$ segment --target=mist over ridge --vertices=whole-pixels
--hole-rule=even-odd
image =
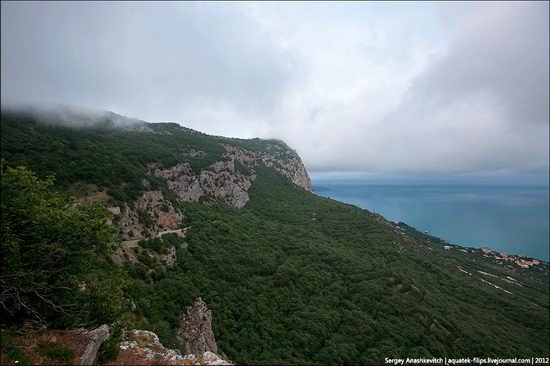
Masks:
[[[28,3],[2,2],[2,105],[26,104],[38,106],[66,105],[93,110],[109,110],[145,121],[175,121],[187,127],[210,134],[246,138],[279,138],[296,149],[313,175],[365,176],[446,179],[526,180],[547,183],[549,170],[548,63],[548,2],[390,4],[386,3],[244,3],[222,4],[196,3],[113,3]]]

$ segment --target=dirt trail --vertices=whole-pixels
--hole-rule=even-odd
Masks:
[[[191,226],[182,229],[178,229],[162,231],[158,233],[155,237],[161,237],[166,234],[174,233],[182,237],[185,237],[187,231]],[[143,240],[147,238],[142,237],[134,239],[120,242],[120,246],[124,248],[128,248],[137,247],[140,240]]]

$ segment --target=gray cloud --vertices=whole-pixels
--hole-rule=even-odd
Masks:
[[[26,103],[36,105],[63,104],[91,109],[110,110],[148,121],[176,121],[204,132],[242,137],[280,137],[297,149],[311,171],[373,176],[515,177],[548,176],[549,24],[547,2],[465,3],[162,3],[2,2],[2,104]]]
[[[187,119],[186,112],[191,115],[202,109],[206,120],[215,111],[229,113],[236,111],[251,120],[272,113],[291,83],[292,55],[274,47],[269,37],[258,30],[258,25],[236,8],[229,8],[227,4],[179,3],[82,3],[60,2],[56,3],[2,3],[2,94],[4,102],[57,103],[94,108],[111,109],[137,115],[143,119],[158,120]]]
[[[318,128],[312,132],[312,140],[304,152],[305,159],[317,171],[330,173],[334,171],[353,172],[360,170],[371,175],[470,177],[474,176],[495,178],[512,176],[548,180],[548,82],[548,3],[491,3],[478,5],[462,13],[462,17],[455,20],[455,32],[443,48],[412,77],[403,92],[391,90],[401,97],[395,105],[383,108],[382,113],[372,113],[387,96],[383,88],[374,93],[357,94],[357,99],[350,98],[330,108],[324,107],[324,115],[317,110],[310,124]],[[387,76],[387,82],[396,80]],[[318,123],[324,117],[328,122]]]
[[[497,5],[486,4],[477,9],[464,22],[462,30],[446,55],[435,63],[423,74],[416,79],[410,92],[412,101],[433,101],[439,104],[449,103],[475,92],[486,92],[494,96],[503,107],[507,118],[517,123],[541,123],[548,124],[549,74],[548,3],[540,2],[532,4],[525,4],[510,2]]]
[[[445,171],[508,171],[513,167],[517,170],[548,170],[549,74],[548,3],[537,3],[527,4],[510,2],[496,5],[492,4],[482,4],[464,20],[459,33],[447,52],[422,73],[414,79],[399,108],[388,116],[388,123],[394,123],[400,132],[392,131],[395,138],[411,139],[411,151],[418,152],[427,166]],[[447,167],[440,167],[440,161],[447,162]],[[403,159],[412,163],[410,158]]]

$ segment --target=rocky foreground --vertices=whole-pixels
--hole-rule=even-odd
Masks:
[[[160,342],[158,337],[155,333],[144,330],[133,330],[128,334],[128,339],[120,343],[120,350],[116,358],[107,365],[232,365],[231,362],[210,351],[199,352],[182,355],[179,351],[165,348]]]
[[[145,330],[138,330],[124,331],[123,340],[119,345],[118,355],[106,364],[111,365],[233,365],[217,346],[211,326],[212,318],[211,312],[200,297],[187,310],[182,316],[181,327],[178,333],[178,340],[183,351],[170,349],[164,347],[155,333]],[[22,352],[18,355],[2,353],[1,364],[6,365],[37,364],[59,364],[92,365],[96,363],[100,348],[110,336],[110,330],[108,325],[102,325],[94,329],[57,330],[45,329],[21,336],[14,342]],[[44,352],[45,344],[49,348]]]

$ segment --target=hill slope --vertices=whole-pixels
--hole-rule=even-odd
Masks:
[[[549,354],[548,264],[544,262],[525,269],[474,250],[457,247],[445,248],[442,242],[402,224],[396,225],[373,213],[310,193],[311,184],[298,155],[281,141],[253,139],[245,140],[210,136],[172,124],[131,123],[118,127],[109,116],[77,129],[21,113],[2,112],[1,156],[9,166],[27,165],[41,176],[56,175],[58,190],[79,196],[83,201],[105,200],[114,214],[112,221],[119,233],[119,249],[113,259],[124,270],[129,280],[124,292],[129,303],[124,322],[129,326],[156,331],[165,345],[178,349],[177,333],[182,310],[199,295],[212,311],[212,325],[219,347],[236,363],[378,363],[386,357],[541,357]],[[169,231],[172,235],[154,238]]]

